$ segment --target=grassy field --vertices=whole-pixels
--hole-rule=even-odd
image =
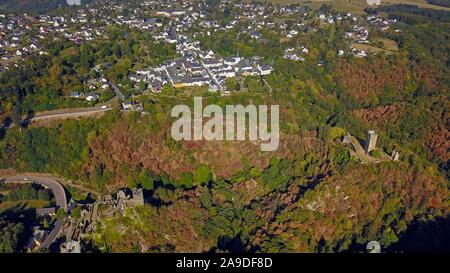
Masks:
[[[313,9],[317,9],[323,4],[332,4],[335,9],[339,10],[359,14],[363,13],[364,8],[369,7],[366,0],[270,0],[271,2],[276,3],[284,4],[295,3],[308,3]],[[381,0],[383,5],[396,4],[401,3],[406,4],[416,5],[420,7],[437,9],[446,10],[450,10],[450,8],[443,7],[435,5],[428,4],[426,0]]]
[[[22,206],[27,209],[34,208],[42,208],[47,207],[51,205],[51,202],[47,201],[39,200],[31,200],[27,201],[21,200],[17,200],[19,201],[7,201],[0,203],[0,213],[1,213],[8,209],[20,206]]]
[[[374,41],[379,41],[383,44],[383,48],[390,51],[398,51],[398,45],[394,40],[383,38],[379,38]]]
[[[375,44],[371,45],[355,43],[351,43],[351,47],[360,50],[358,51],[363,50],[368,53],[376,54],[382,52],[383,52],[388,55],[392,54],[398,51],[398,46],[396,42],[392,40],[383,38],[379,38],[375,40]]]

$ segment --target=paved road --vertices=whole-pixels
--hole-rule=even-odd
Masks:
[[[30,123],[34,121],[40,121],[56,119],[62,119],[73,118],[84,117],[94,115],[111,110],[111,107],[104,108],[98,107],[88,107],[90,108],[74,109],[65,109],[43,112],[37,112],[34,116],[24,119],[24,122]],[[14,127],[16,123],[12,123],[7,125],[2,125],[1,130],[5,130]]]
[[[223,87],[219,82],[212,72],[210,71],[208,67],[205,66],[203,62],[200,61],[200,63],[205,70],[209,76],[214,82],[218,87],[221,92],[223,92],[224,88]]]
[[[102,109],[101,107],[90,107],[92,108],[87,108],[75,110],[58,110],[53,112],[39,113],[32,117],[29,121],[36,121],[53,119],[70,118],[74,118],[92,115],[99,113],[100,113],[111,110],[111,108]]]
[[[18,175],[4,178],[0,178],[0,181],[7,183],[34,183],[42,185],[46,187],[52,191],[54,196],[57,207],[64,209],[67,213],[68,207],[66,195],[64,189],[61,184],[54,180],[43,177],[37,176],[32,176]],[[41,247],[47,248],[53,243],[60,233],[62,229],[62,222],[58,219],[49,235],[43,243]]]

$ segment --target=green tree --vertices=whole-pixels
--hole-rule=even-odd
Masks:
[[[50,201],[51,198],[49,192],[46,190],[39,190],[38,193],[38,198],[39,200]]]
[[[24,225],[21,223],[13,223],[0,220],[0,253],[13,253],[19,251],[19,245],[24,229]]]
[[[78,219],[81,217],[81,208],[79,207],[77,207],[71,211],[71,217],[77,220]],[[59,213],[59,210],[58,211]]]
[[[12,112],[12,116],[13,122],[19,125],[19,127],[22,123],[22,108],[20,104],[15,104],[13,107]]]
[[[148,190],[152,190],[154,189],[154,185],[155,179],[151,173],[151,172],[147,170],[142,170],[144,171],[141,171],[138,177],[138,181],[141,185],[143,189]]]
[[[209,183],[212,178],[212,174],[210,168],[204,165],[202,165],[197,168],[194,173],[194,183],[193,181],[194,186],[205,185],[208,183]]]
[[[62,220],[65,218],[66,214],[64,210],[65,209],[59,208],[56,213],[56,215],[57,219]]]
[[[185,188],[192,188],[193,184],[193,175],[191,173],[187,172],[183,173],[182,173],[180,177],[180,183],[179,181],[180,186],[184,187]]]
[[[49,223],[47,219],[48,218],[44,218],[43,223],[43,227],[46,229],[50,228],[49,227]]]

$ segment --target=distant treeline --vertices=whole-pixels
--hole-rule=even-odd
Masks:
[[[430,4],[446,7],[450,7],[450,0],[428,0],[426,1]]]
[[[380,12],[389,13],[389,18],[398,20],[409,24],[418,24],[427,22],[431,21],[435,21],[450,22],[450,12],[442,10],[438,10],[426,8],[421,8],[415,5],[400,4],[393,5],[383,6],[376,8],[366,8],[365,10],[368,14],[372,14]]]
[[[55,9],[63,5],[67,5],[66,0],[0,0],[0,11],[15,12],[19,13],[23,12],[38,13],[42,13],[50,10]]]

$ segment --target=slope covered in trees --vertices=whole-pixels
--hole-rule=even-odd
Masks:
[[[450,7],[450,1],[448,0],[427,0],[428,3],[435,5],[446,7]]]
[[[150,206],[129,210],[125,215],[103,221],[97,230],[96,241],[101,247],[107,244],[109,251],[159,251],[172,252],[239,251],[284,252],[336,252],[352,249],[354,245],[367,243],[368,240],[379,240],[384,248],[396,242],[411,222],[419,216],[428,217],[444,215],[449,210],[445,200],[449,194],[445,180],[434,176],[431,170],[411,170],[409,166],[398,166],[391,164],[376,166],[353,165],[340,175],[322,179],[319,184],[314,177],[309,181],[295,176],[302,175],[299,166],[308,166],[308,161],[302,161],[300,155],[298,161],[288,162],[275,162],[260,175],[252,175],[238,183],[232,183],[219,180],[213,182],[211,187],[202,186],[191,190],[165,189],[163,194],[157,191],[153,195],[164,197],[166,204],[157,209]],[[317,174],[320,169],[319,163],[313,163],[312,174]],[[281,177],[287,180],[276,182],[270,180]],[[292,164],[293,169],[285,168]]]

